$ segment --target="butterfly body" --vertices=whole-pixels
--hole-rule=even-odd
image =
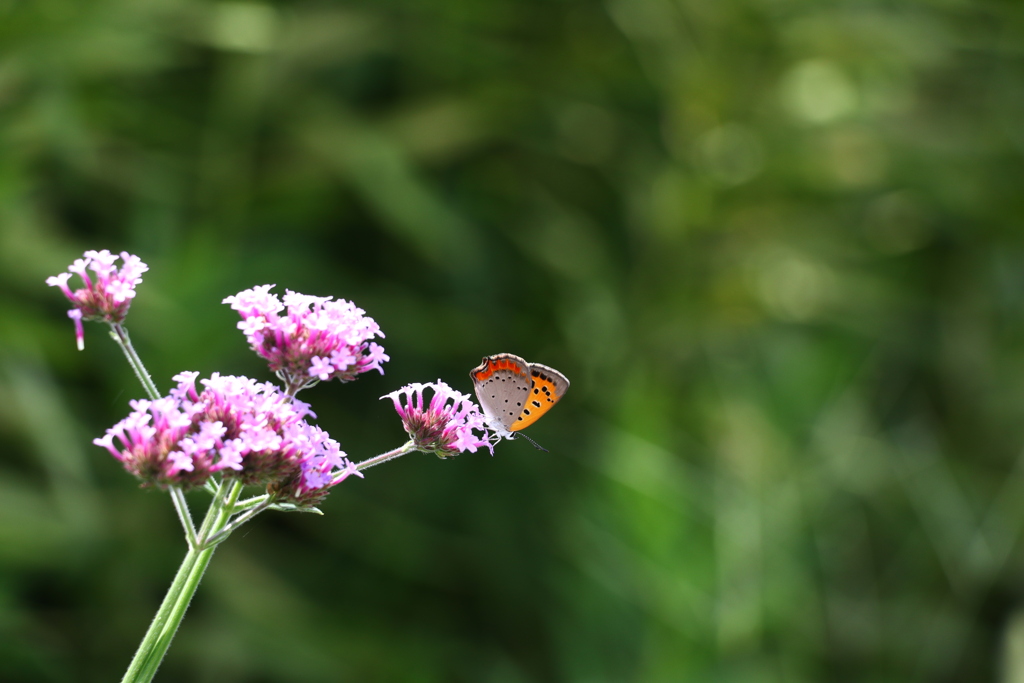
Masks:
[[[476,395],[492,429],[500,436],[512,439],[517,432],[534,423],[559,401],[569,387],[569,380],[560,372],[548,366],[528,362],[512,354],[503,353],[482,358],[482,363],[470,372]]]

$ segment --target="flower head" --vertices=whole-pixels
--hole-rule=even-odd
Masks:
[[[350,301],[304,295],[287,290],[282,300],[269,291],[275,285],[261,285],[222,300],[241,314],[242,321],[238,323],[253,350],[268,361],[270,367],[293,392],[322,380],[337,379],[344,382],[354,380],[358,374],[372,370],[383,372],[381,364],[389,360],[382,347],[371,340],[375,337],[384,337],[377,323]]]
[[[475,452],[477,448],[486,447],[492,451],[492,444],[487,437],[485,417],[469,396],[456,391],[442,381],[428,384],[413,383],[380,398],[391,398],[407,432],[418,449],[425,452],[434,452],[440,457],[452,456],[465,451]],[[424,392],[428,388],[434,393],[429,403],[425,403]],[[472,430],[479,430],[483,435],[478,437]]]
[[[306,422],[306,417],[315,417],[306,403],[287,397],[277,386],[243,377],[213,375],[202,381],[203,391],[196,390],[197,372],[182,372],[174,378],[179,384],[166,398],[131,401],[132,413],[93,442],[106,448],[145,485],[195,487],[203,485],[215,472],[248,484],[265,484],[280,500],[310,506],[324,497],[332,486],[356,471],[334,440],[321,429]]]
[[[75,323],[77,345],[80,350],[84,348],[83,320],[123,323],[135,293],[135,287],[142,281],[141,274],[148,270],[148,266],[137,257],[126,252],[121,253],[122,264],[119,269],[115,264],[118,258],[107,250],[95,251],[85,251],[82,259],[76,259],[66,272],[47,278],[46,284],[59,287],[74,306],[67,314]],[[72,291],[67,282],[76,273],[83,281],[84,287]]]

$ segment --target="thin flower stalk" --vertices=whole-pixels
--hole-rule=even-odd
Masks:
[[[361,471],[404,455],[419,450],[419,449],[412,440],[402,446],[391,451],[389,451],[356,464],[354,466],[357,471]]]
[[[161,395],[148,371],[132,345],[127,329],[119,322],[110,322],[111,336],[122,350],[129,364],[151,400],[155,400]]]

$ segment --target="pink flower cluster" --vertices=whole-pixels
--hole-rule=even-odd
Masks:
[[[84,335],[82,320],[99,321],[111,323],[121,323],[125,318],[135,293],[135,287],[142,281],[141,274],[148,270],[148,266],[136,256],[123,252],[119,255],[123,262],[120,268],[114,265],[118,258],[107,250],[95,251],[84,252],[83,258],[76,259],[66,272],[47,278],[46,285],[59,287],[74,306],[67,315],[75,321],[76,342],[79,350],[84,349]],[[68,280],[76,273],[84,282],[85,287],[72,291],[68,285]]]
[[[261,285],[228,297],[222,301],[241,314],[242,320],[238,325],[245,335],[252,349],[269,362],[270,369],[282,379],[292,393],[316,382],[337,379],[346,382],[355,379],[358,374],[376,369],[383,374],[382,363],[389,360],[382,347],[371,340],[375,337],[384,337],[377,323],[349,301],[305,295],[287,290],[282,300],[269,291],[275,285]]]
[[[440,457],[452,456],[465,451],[475,452],[479,447],[486,447],[493,452],[492,445],[487,437],[486,419],[477,406],[467,395],[456,391],[439,379],[436,383],[416,383],[407,385],[382,397],[392,399],[406,431],[419,450],[426,452],[434,452]],[[429,404],[425,403],[424,392],[427,388],[434,392]],[[477,436],[472,430],[482,431],[483,436]]]
[[[274,385],[243,377],[213,375],[201,381],[204,388],[200,393],[194,385],[199,372],[182,372],[174,378],[179,384],[166,398],[131,401],[132,413],[93,442],[107,449],[145,485],[195,487],[203,485],[214,472],[250,484],[265,484],[278,500],[304,506],[316,504],[336,484],[357,471],[329,434],[305,421],[305,417],[315,417],[306,403],[290,398]]]

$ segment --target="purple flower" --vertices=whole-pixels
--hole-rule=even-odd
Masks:
[[[336,379],[345,382],[354,380],[358,374],[372,370],[383,373],[382,364],[390,359],[381,347],[371,339],[384,336],[377,323],[351,302],[324,297],[309,296],[287,290],[282,301],[270,291],[275,285],[261,285],[222,300],[241,314],[242,321],[238,323],[253,350],[268,361],[270,367],[293,392],[321,381]]]
[[[314,504],[325,496],[331,487],[356,471],[336,442],[320,428],[307,423],[305,417],[316,417],[305,403],[288,397],[277,386],[243,377],[213,375],[200,383],[205,388],[199,393],[195,384],[198,373],[185,371],[174,378],[179,384],[168,395],[155,401],[143,400],[131,401],[132,413],[93,442],[108,449],[143,485],[195,487],[203,485],[215,472],[248,484],[264,484],[277,499],[303,506]]]
[[[120,268],[114,265],[118,258],[106,250],[96,251],[87,251],[69,267],[67,272],[47,278],[46,285],[58,286],[74,307],[67,314],[75,322],[76,342],[79,350],[84,349],[84,333],[81,320],[99,321],[111,323],[121,323],[125,318],[132,300],[135,296],[135,287],[142,281],[141,274],[148,270],[148,266],[135,256],[122,251],[120,258],[124,261]],[[68,281],[74,273],[81,277],[85,287],[72,291],[68,285]]]
[[[430,384],[413,383],[380,398],[392,399],[406,431],[419,450],[426,452],[434,452],[440,457],[452,456],[465,451],[475,452],[479,447],[486,447],[493,452],[492,445],[487,437],[485,417],[469,396],[456,391],[440,380]],[[424,389],[432,389],[433,395],[429,404],[425,404]],[[473,430],[481,431],[482,436],[474,435]]]

